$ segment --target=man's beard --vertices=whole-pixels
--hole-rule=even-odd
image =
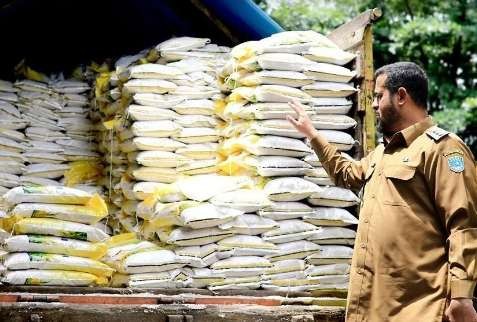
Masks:
[[[396,131],[392,128],[399,122],[400,118],[396,107],[391,100],[388,107],[382,113],[381,118],[377,112],[377,123],[378,129],[384,136],[390,138]]]

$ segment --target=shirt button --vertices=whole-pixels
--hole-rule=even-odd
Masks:
[[[366,248],[366,244],[363,243],[360,245],[362,249],[365,249]]]
[[[372,194],[371,197],[373,199],[377,196],[374,194]]]
[[[364,219],[364,223],[369,223],[369,220],[368,219]]]
[[[357,271],[358,274],[362,274],[363,272],[362,268],[358,268]]]

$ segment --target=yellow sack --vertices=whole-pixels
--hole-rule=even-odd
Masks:
[[[51,236],[29,235],[16,235],[18,236],[13,236],[6,239],[3,244],[5,250],[9,252],[37,252],[57,254],[91,258],[96,260],[103,257],[107,250],[106,244],[102,243],[94,243],[83,241]]]
[[[75,271],[88,273],[107,278],[111,277],[114,271],[112,268],[96,260],[72,256],[45,253],[25,252],[20,253],[12,253],[8,254],[4,262],[4,266],[10,271],[14,270],[33,269],[61,270],[70,271]]]
[[[11,212],[12,215],[25,218],[31,217],[32,218],[50,218],[92,225],[98,222],[109,214],[106,203],[97,193],[88,202],[85,206],[77,205],[48,204],[38,203],[22,203],[17,205]]]
[[[77,161],[69,163],[70,168],[66,171],[64,176],[66,181],[66,186],[72,186],[90,181],[99,179],[102,175],[103,168],[100,162],[93,161]]]
[[[75,239],[84,241],[99,242],[108,240],[110,237],[100,229],[89,225],[47,218],[23,218],[14,225],[14,230],[16,234],[27,234],[50,235]]]
[[[63,286],[80,286],[105,285],[109,282],[106,278],[87,273],[58,270],[39,270],[34,269],[30,270],[11,271],[6,273],[2,280],[3,283],[13,285]]]

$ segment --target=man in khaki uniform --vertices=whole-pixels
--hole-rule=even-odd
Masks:
[[[288,116],[289,121],[309,139],[323,166],[337,185],[358,191],[364,186],[358,229],[351,269],[346,321],[395,322],[477,322],[477,315],[471,302],[477,277],[477,180],[474,158],[470,150],[457,136],[434,125],[426,110],[428,81],[424,71],[414,63],[403,62],[384,66],[376,71],[375,99],[373,103],[384,138],[384,144],[380,144],[374,151],[360,161],[351,161],[344,157],[314,129],[310,120],[298,102],[289,103],[297,113],[296,118]]]

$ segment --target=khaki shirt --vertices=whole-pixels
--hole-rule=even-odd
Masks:
[[[352,161],[341,156],[337,149],[318,136],[311,143],[325,169],[338,186],[358,190],[364,186],[357,234],[350,276],[350,285],[348,293],[347,321],[398,322],[423,322],[442,321],[447,299],[460,297],[471,298],[477,279],[476,259],[477,255],[477,178],[474,158],[470,150],[457,136],[435,126],[429,116],[423,121],[413,125],[394,135],[386,145],[381,144],[371,154],[359,161]]]

